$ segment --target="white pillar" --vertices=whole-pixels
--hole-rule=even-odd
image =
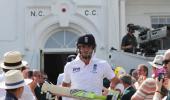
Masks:
[[[121,48],[120,47],[120,42],[119,37],[120,39],[119,33],[120,35],[119,30],[119,0],[109,0],[108,3],[108,34],[109,46],[109,50],[112,46],[113,47],[117,49]]]
[[[120,41],[124,35],[125,35],[127,31],[126,30],[126,9],[125,11],[126,7],[125,5],[126,1],[127,0],[120,0]]]

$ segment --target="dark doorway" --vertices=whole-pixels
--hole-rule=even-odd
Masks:
[[[64,65],[66,64],[66,59],[68,55],[74,54],[76,53],[70,52],[72,53],[68,52],[70,53],[66,52],[68,53],[44,53],[44,72],[47,73],[49,81],[53,83],[54,84],[56,84],[57,78],[60,73],[63,73],[64,69]]]

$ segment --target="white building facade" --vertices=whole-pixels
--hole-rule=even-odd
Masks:
[[[50,61],[47,61],[47,66],[44,62],[49,59],[56,59],[53,64],[54,65],[64,60],[62,58],[69,54],[74,54],[76,50],[76,46],[75,44],[78,36],[88,33],[92,33],[95,37],[97,42],[97,50],[96,55],[100,58],[107,60],[109,60],[110,47],[113,47],[120,50],[120,46],[122,37],[126,34],[126,26],[128,23],[132,23],[144,26],[151,28],[154,26],[164,24],[170,24],[170,0],[1,0],[0,7],[1,16],[0,19],[0,35],[0,47],[1,45],[0,54],[1,58],[6,51],[14,50],[18,50],[22,52],[25,60],[29,62],[32,69],[34,68],[39,69],[44,71],[47,67],[47,71],[54,68],[50,66]],[[56,73],[62,72],[64,63],[61,64],[61,69]],[[57,58],[58,55],[61,58]]]

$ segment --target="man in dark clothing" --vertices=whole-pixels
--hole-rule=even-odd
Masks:
[[[135,32],[135,28],[133,28],[134,26],[134,24],[128,24],[127,27],[128,33],[124,36],[122,40],[121,49],[125,51],[123,52],[136,53],[137,42],[136,38],[133,33]]]
[[[121,82],[124,86],[125,89],[121,98],[121,100],[131,100],[132,95],[136,92],[136,90],[132,85],[132,79],[130,75],[122,75],[120,78]]]

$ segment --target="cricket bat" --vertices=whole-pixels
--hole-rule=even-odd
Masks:
[[[41,91],[44,92],[48,92],[48,91],[57,95],[64,96],[68,97],[81,99],[86,100],[107,100],[107,96],[99,95],[97,95],[93,92],[91,92],[79,89],[71,89],[67,87],[63,87],[47,83],[44,83],[42,86]]]

